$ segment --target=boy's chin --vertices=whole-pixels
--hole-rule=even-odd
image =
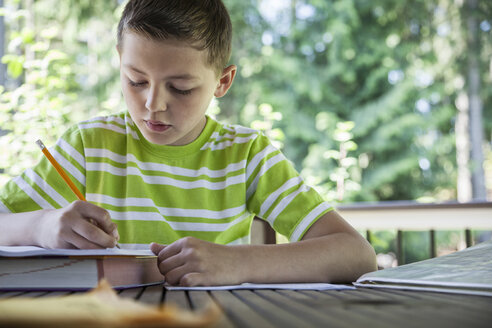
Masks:
[[[145,139],[152,144],[153,144],[161,146],[171,146],[174,144],[173,140],[169,140],[168,138],[163,138],[149,137],[144,135]]]
[[[152,144],[160,146],[182,146],[187,144],[186,142],[182,142],[178,139],[170,137],[159,135],[150,135],[147,133],[143,133],[145,139]]]
[[[152,144],[159,145],[169,145],[174,142],[169,137],[165,137],[156,133],[152,133],[146,130],[145,130],[145,126],[144,129],[140,129],[140,131],[146,141]]]

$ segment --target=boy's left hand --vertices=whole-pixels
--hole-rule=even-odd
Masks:
[[[229,246],[216,244],[191,237],[186,237],[176,241],[169,245],[163,245],[155,243],[151,243],[151,251],[158,256],[158,266],[161,273],[165,276],[166,282],[172,285],[190,286],[205,285],[221,285],[238,284],[242,282],[241,271],[241,258],[236,252],[236,248]]]

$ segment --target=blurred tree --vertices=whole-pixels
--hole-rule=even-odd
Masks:
[[[118,63],[114,43],[114,28],[120,9],[116,1],[105,1],[101,2],[83,1],[25,0],[23,1],[6,1],[3,11],[7,27],[7,53],[2,59],[10,76],[0,96],[0,127],[4,134],[0,138],[0,147],[2,151],[0,167],[4,173],[0,182],[5,182],[7,178],[19,174],[24,169],[33,165],[40,155],[39,150],[33,141],[41,137],[47,145],[52,145],[61,134],[69,125],[92,116],[117,110],[123,110],[118,78]]]
[[[239,64],[238,80],[230,93],[231,97],[220,101],[221,115],[244,124],[260,119],[259,105],[266,102],[276,111],[282,113],[282,120],[274,124],[284,132],[284,152],[294,161],[298,168],[305,167],[319,181],[329,174],[330,166],[320,171],[320,164],[312,158],[322,158],[326,149],[337,149],[336,141],[332,137],[338,121],[354,121],[353,142],[359,146],[353,155],[358,159],[362,174],[360,192],[347,194],[344,201],[366,201],[412,199],[424,201],[441,201],[457,199],[457,168],[456,159],[455,128],[458,98],[466,89],[466,26],[460,17],[465,9],[461,3],[445,0],[403,2],[380,0],[369,2],[357,0],[321,1],[286,0],[274,2],[261,0],[239,3],[225,0],[230,8],[235,29],[235,48],[232,61]],[[491,77],[486,68],[490,63],[490,13],[492,4],[482,1],[474,14],[480,24],[480,75],[483,85],[490,85]],[[485,118],[490,117],[490,87],[481,90]],[[326,120],[328,116],[331,122],[325,123],[327,131],[318,129],[318,120]],[[486,134],[490,140],[491,125],[484,119]]]
[[[463,21],[466,25],[466,59],[467,63],[466,67],[467,95],[468,111],[467,109],[469,126],[468,127],[470,143],[471,174],[472,194],[472,199],[486,201],[486,193],[483,164],[484,159],[483,152],[483,147],[482,102],[480,93],[481,89],[480,60],[481,49],[480,42],[479,21],[481,17],[477,0],[467,0],[462,11]]]

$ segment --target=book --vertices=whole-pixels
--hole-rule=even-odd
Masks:
[[[353,284],[357,287],[382,288],[387,288],[413,290],[431,291],[492,296],[492,241],[487,241],[468,248],[463,250],[435,258],[364,274]]]
[[[133,299],[119,297],[106,281],[102,280],[96,288],[88,292],[61,296],[41,297],[15,297],[0,300],[0,327],[68,327],[72,328],[99,327],[125,328],[166,327],[210,327],[215,325],[223,315],[221,309],[212,301],[193,311],[167,304],[163,305],[152,305],[137,301]]]
[[[164,279],[157,266],[157,257],[149,250],[100,249],[96,250],[50,249],[43,249],[38,247],[12,246],[1,246],[0,251],[0,290],[6,291],[45,290],[49,291],[58,290],[68,290],[72,291],[93,289],[98,283],[103,278],[116,289],[128,288],[163,283]]]

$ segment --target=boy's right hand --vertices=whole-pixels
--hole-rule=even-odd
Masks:
[[[68,248],[89,249],[110,248],[114,247],[119,239],[119,235],[115,223],[111,221],[109,213],[104,209],[88,202],[84,201],[75,201],[68,206],[60,209],[50,210],[45,210],[44,214],[38,222],[36,232],[38,241],[38,245],[44,248]]]

